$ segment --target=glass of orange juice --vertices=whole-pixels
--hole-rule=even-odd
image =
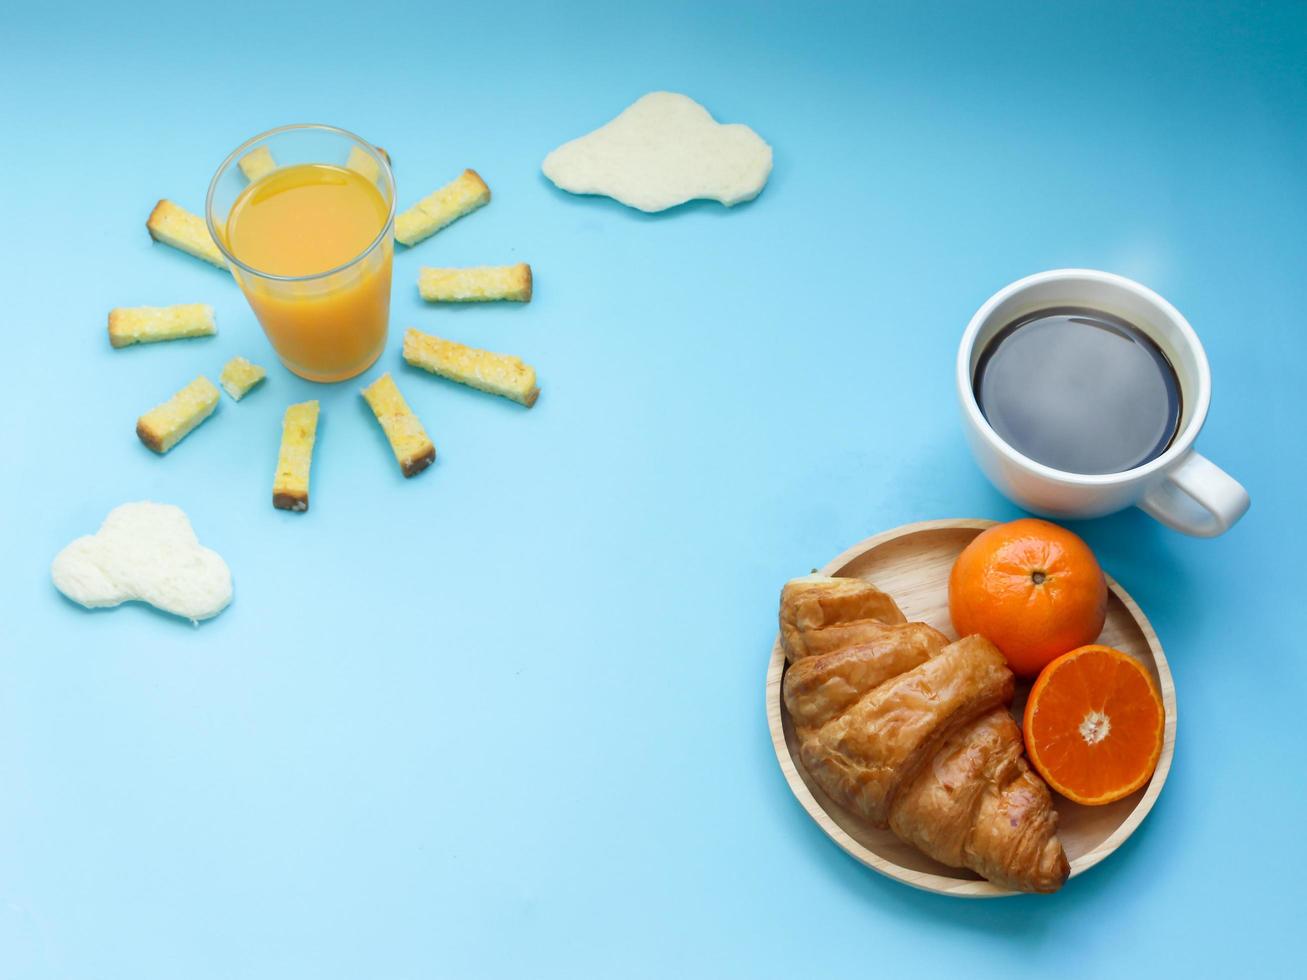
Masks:
[[[290,125],[271,130],[244,142],[224,160],[211,182],[206,203],[207,226],[281,361],[294,373],[316,382],[338,382],[360,374],[375,362],[385,346],[388,325],[395,208],[395,185],[388,159],[377,147],[342,129],[323,125]]]

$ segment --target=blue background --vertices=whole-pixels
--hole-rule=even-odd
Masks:
[[[1307,25],[1301,5],[686,4],[565,4],[26,5],[5,15],[0,75],[5,131],[0,631],[0,977],[837,976],[1288,972],[1297,965],[1304,878],[1302,503],[1307,238]],[[793,800],[774,762],[762,704],[778,587],[871,533],[920,518],[1016,516],[966,454],[951,386],[955,343],[975,307],[1010,279],[1057,266],[1096,266],[1143,280],[1176,303],[1204,339],[1215,374],[1214,406],[1198,447],[1249,487],[1253,510],[1221,540],[1187,540],[1133,511],[1076,527],[1152,618],[1174,668],[1180,708],[1176,763],[1156,810],[1126,847],[1058,895],[969,904],[918,893],[868,872],[828,841]],[[391,369],[441,451],[432,471],[405,482],[353,383],[318,389],[281,370],[228,276],[149,240],[142,222],[160,195],[199,211],[209,176],[227,151],[255,132],[290,121],[332,121],[388,148],[405,205],[472,165],[494,189],[493,204],[396,259],[391,345],[377,370]],[[653,217],[557,191],[538,172],[544,154],[659,87],[690,93],[722,120],[747,122],[775,147],[775,173],[759,200],[729,211],[709,202]],[[145,498],[179,503],[236,576],[234,606],[199,630],[139,606],[87,614],[49,586],[49,559],[121,502]],[[538,367],[544,394],[533,411],[407,370],[397,352],[406,325],[521,356]],[[270,366],[270,381],[160,459],[132,434],[139,412],[238,352]],[[527,307],[437,310],[417,300],[418,266],[531,261],[537,296]],[[110,306],[196,301],[217,306],[218,338],[112,352],[103,331]],[[324,405],[309,514],[274,511],[269,488],[284,405],[313,396]]]

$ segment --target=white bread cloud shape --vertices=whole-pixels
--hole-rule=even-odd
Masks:
[[[177,506],[147,502],[125,503],[111,511],[97,533],[76,539],[56,555],[50,570],[55,587],[70,599],[90,608],[115,606],[136,599],[195,622],[218,615],[232,599],[232,582],[229,567],[217,553],[200,545],[186,514]]]
[[[545,158],[541,170],[559,188],[572,193],[605,195],[645,212],[659,212],[694,199],[712,199],[729,206],[756,198],[766,183],[772,168],[772,148],[745,124],[718,124],[703,106],[683,94],[656,91],[640,98],[610,122],[588,134],[558,147]]]

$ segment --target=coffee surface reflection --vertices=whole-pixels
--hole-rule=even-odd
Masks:
[[[1163,454],[1177,434],[1182,408],[1177,374],[1164,353],[1149,336],[1125,320],[1093,310],[1067,307],[1038,311],[1004,326],[981,352],[972,381],[979,408],[999,437],[1023,455],[1058,470],[1081,474],[1111,474],[1133,469]]]

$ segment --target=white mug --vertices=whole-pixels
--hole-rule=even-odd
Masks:
[[[1161,296],[1134,281],[1098,270],[1064,269],[1039,273],[1010,284],[990,298],[973,316],[963,335],[957,358],[956,381],[967,437],[979,465],[998,490],[1023,508],[1045,516],[1074,519],[1102,516],[1135,505],[1169,527],[1188,534],[1207,537],[1222,534],[1243,516],[1250,504],[1249,494],[1238,482],[1192,448],[1207,414],[1211,393],[1210,370],[1204,349],[1186,319]],[[1098,475],[1080,474],[1057,470],[1026,457],[1000,438],[982,414],[972,385],[977,363],[987,344],[1003,327],[1026,315],[1055,307],[1081,307],[1120,317],[1146,333],[1164,352],[1176,372],[1181,391],[1181,414],[1176,438],[1161,455],[1128,471]]]

